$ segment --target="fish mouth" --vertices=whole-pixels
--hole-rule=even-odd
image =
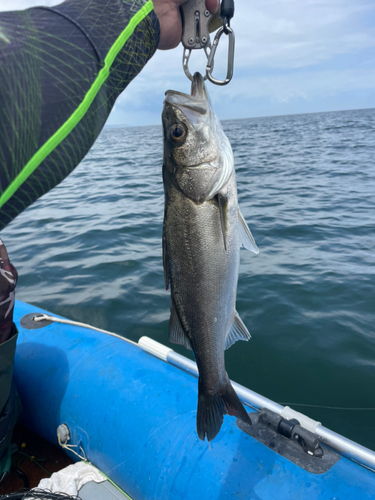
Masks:
[[[186,108],[192,111],[201,115],[205,115],[207,112],[207,108],[206,103],[203,99],[179,92],[178,91],[168,90],[165,94],[165,103],[169,104],[179,109],[183,112]]]
[[[165,103],[177,108],[187,117],[192,124],[198,124],[206,120],[207,115],[209,115],[209,106],[210,106],[202,75],[198,72],[196,72],[193,77],[191,88],[191,95],[177,91],[171,90],[166,91],[164,104]]]
[[[179,107],[179,105],[190,106],[198,111],[198,108],[201,108],[201,113],[206,112],[208,101],[208,95],[205,86],[203,76],[197,71],[193,76],[191,87],[191,95],[185,93],[173,90],[167,90],[165,93],[165,102]]]

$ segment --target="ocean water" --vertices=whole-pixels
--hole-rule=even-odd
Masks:
[[[226,365],[230,378],[278,402],[289,405],[320,421],[326,426],[375,450],[375,109],[364,110],[227,121],[223,125],[234,150],[240,206],[260,249],[258,257],[242,249],[237,301],[237,310],[253,336],[248,343],[239,342],[226,352]],[[163,210],[162,161],[162,135],[160,126],[136,128],[105,129],[90,152],[71,176],[18,217],[1,233],[19,273],[18,298],[69,318],[119,333],[134,341],[145,334],[189,357],[189,351],[168,343],[169,293],[164,290],[161,243]]]

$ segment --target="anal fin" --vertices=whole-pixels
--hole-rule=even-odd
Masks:
[[[187,349],[192,350],[192,348],[190,340],[183,329],[181,325],[180,320],[173,301],[172,300],[171,307],[171,312],[169,324],[169,341],[173,343],[185,346]]]
[[[248,250],[258,255],[259,250],[257,246],[249,228],[239,208],[238,211],[238,224],[241,241],[241,244]]]
[[[227,349],[233,345],[236,341],[241,340],[247,341],[252,337],[242,321],[237,311],[235,311],[233,322],[225,340],[225,349]]]

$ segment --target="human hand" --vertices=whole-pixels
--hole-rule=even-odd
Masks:
[[[155,14],[158,18],[160,25],[160,39],[158,48],[162,50],[166,50],[174,48],[179,44],[182,34],[182,23],[179,8],[187,0],[153,0]],[[219,0],[206,0],[206,7],[212,14],[216,13],[219,7]]]
[[[11,263],[5,246],[0,237],[0,343],[4,342],[9,339],[12,330],[13,318],[13,313],[15,297],[15,289],[18,277],[18,274],[15,268]]]

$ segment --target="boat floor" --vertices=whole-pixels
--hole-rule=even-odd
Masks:
[[[37,487],[41,479],[50,477],[52,473],[56,472],[74,463],[65,453],[62,449],[51,444],[18,423],[14,429],[12,442],[16,451],[12,455],[12,466],[9,474],[0,485],[0,495],[9,494],[27,488]]]

